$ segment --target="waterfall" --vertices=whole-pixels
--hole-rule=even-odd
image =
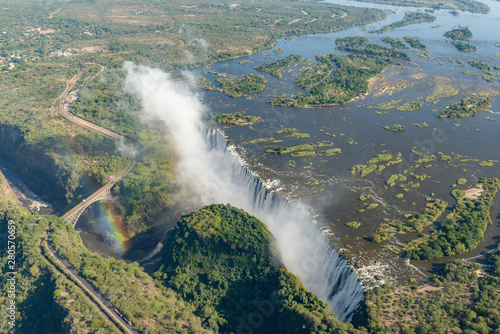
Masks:
[[[227,143],[223,135],[217,130],[199,130],[202,125],[202,116],[206,109],[198,95],[192,92],[188,86],[171,79],[170,75],[160,70],[125,62],[124,69],[127,73],[124,83],[124,90],[135,96],[141,103],[145,118],[162,120],[168,128],[179,158],[176,168],[177,180],[182,187],[183,197],[193,205],[200,206],[215,203],[229,203],[246,211],[264,222],[275,238],[283,262],[287,269],[299,277],[305,287],[329,304],[330,310],[337,315],[341,321],[350,321],[352,314],[363,297],[363,290],[357,275],[338,254],[327,237],[307,212],[306,207],[298,203],[292,203],[272,192],[267,191],[265,187],[250,171],[245,168],[244,163]]]
[[[220,177],[233,184],[233,196],[227,200],[232,204],[241,208],[264,222],[275,238],[283,261],[287,269],[299,277],[306,288],[312,292],[329,305],[329,309],[338,316],[340,321],[348,322],[363,298],[363,288],[356,273],[348,265],[346,260],[342,258],[334,248],[329,239],[308,213],[303,205],[291,202],[266,189],[261,181],[256,178],[244,165],[240,158],[228,144],[222,133],[218,130],[203,129],[202,132],[206,139],[209,151],[214,157],[210,159],[216,170],[224,174]]]

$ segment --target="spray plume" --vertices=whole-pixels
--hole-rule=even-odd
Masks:
[[[268,191],[242,164],[221,133],[214,130],[203,130],[201,117],[205,109],[198,96],[181,83],[174,82],[169,75],[158,69],[135,65],[127,61],[124,66],[127,73],[124,85],[125,90],[138,98],[146,115],[158,117],[164,121],[170,130],[180,159],[177,170],[179,180],[186,190],[197,195],[200,205],[215,203],[228,203],[241,208],[263,221],[274,236],[283,262],[288,269],[300,278],[305,287],[329,304],[331,311],[338,315],[341,321],[349,321],[362,298],[362,287],[356,274],[347,265],[332,246],[330,241],[307,213],[307,209],[303,205],[292,203]]]

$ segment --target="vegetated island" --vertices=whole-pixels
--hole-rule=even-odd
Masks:
[[[408,243],[404,247],[407,256],[413,259],[424,260],[465,253],[474,249],[484,240],[484,234],[488,225],[493,224],[490,215],[490,211],[494,203],[494,198],[500,188],[500,181],[496,178],[481,178],[476,186],[466,191],[460,190],[453,190],[452,194],[456,198],[457,202],[453,210],[443,221],[438,229],[433,234],[426,234]]]
[[[375,56],[392,57],[397,58],[401,58],[405,60],[411,60],[406,53],[402,51],[399,51],[393,48],[389,48],[376,44],[370,43],[368,37],[355,36],[353,37],[341,37],[337,38],[335,42],[337,49],[344,51],[346,51],[363,54]]]
[[[423,102],[415,101],[410,101],[412,102],[408,102],[396,108],[396,110],[401,111],[412,111],[417,110],[422,108],[423,104]]]
[[[393,48],[404,49],[409,49],[409,47],[405,44],[401,38],[386,36],[384,36],[380,39],[383,41],[390,44]]]
[[[422,12],[416,12],[406,11],[403,19],[395,22],[389,25],[386,25],[379,29],[375,30],[367,31],[370,33],[382,33],[390,29],[398,28],[413,24],[425,22],[432,22],[436,20],[436,17],[430,14]]]
[[[223,113],[213,113],[211,114],[207,114],[204,121],[208,123],[219,124],[228,124],[240,126],[245,125],[257,123],[262,121],[262,117],[250,116],[244,116],[240,113],[233,114]]]
[[[490,10],[489,6],[485,4],[478,1],[472,0],[446,0],[442,1],[430,0],[355,0],[357,1],[399,6],[422,7],[426,7],[436,9],[447,9],[468,11],[474,13],[478,13],[487,14]]]
[[[368,175],[373,172],[380,173],[387,167],[399,164],[403,162],[403,160],[401,157],[402,155],[399,151],[394,157],[391,153],[383,152],[378,154],[366,162],[366,164],[359,164],[355,165],[351,168],[351,172],[354,176],[359,173],[362,178]]]
[[[403,37],[406,42],[407,43],[412,47],[417,49],[426,50],[426,46],[420,42],[419,37],[405,36]]]
[[[290,67],[292,63],[300,64],[303,59],[302,55],[291,55],[284,58],[271,63],[268,63],[253,67],[256,70],[270,74],[277,77],[281,78],[283,70]]]
[[[279,155],[290,154],[290,157],[295,158],[310,156],[316,156],[315,148],[329,147],[333,146],[333,142],[329,141],[323,141],[315,143],[305,144],[289,147],[276,147],[265,151],[266,153]],[[325,155],[334,155],[338,153],[342,153],[340,149],[332,149],[325,151]]]
[[[467,43],[462,42],[465,41],[470,41],[473,36],[471,31],[470,31],[468,26],[463,27],[459,25],[458,27],[444,33],[444,36],[451,39],[451,44],[453,44],[459,51],[464,52],[476,51],[478,49],[474,45]]]
[[[284,94],[279,95],[276,99],[269,102],[273,105],[280,106],[292,106],[296,107],[319,106],[325,106],[346,103],[364,94],[368,93],[369,88],[368,84],[368,80],[379,74],[394,62],[388,59],[382,59],[371,56],[352,54],[348,56],[337,56],[332,54],[327,56],[337,67],[330,79],[323,81],[314,87],[304,96],[300,92],[294,97],[288,97]]]
[[[477,61],[470,59],[466,59],[467,62],[473,67],[477,68],[481,70],[485,70],[489,71],[491,65],[485,62],[481,61]],[[497,71],[498,69],[496,65],[492,65],[494,66]]]
[[[404,125],[398,124],[394,124],[391,126],[384,126],[385,131],[386,130],[395,132],[400,131],[404,131],[405,127]]]
[[[466,52],[477,51],[477,48],[473,45],[469,43],[465,43],[460,41],[451,41],[451,44],[455,46],[458,50],[462,52]]]
[[[240,79],[231,79],[216,77],[215,81],[220,84],[225,94],[231,97],[239,97],[245,94],[256,93],[264,90],[268,81],[261,75],[257,75],[252,74]]]
[[[319,63],[314,64],[314,66],[303,71],[300,75],[297,81],[294,82],[294,84],[306,90],[308,90],[322,82],[330,76],[334,68],[333,64],[327,55],[316,55],[316,59]]]
[[[492,98],[490,97],[470,96],[463,99],[448,106],[447,106],[445,110],[436,115],[437,118],[463,118],[474,117],[481,110],[491,107],[491,103]]]
[[[451,30],[444,32],[444,36],[453,40],[469,41],[472,39],[473,35],[468,26],[461,26],[459,25],[458,27]]]
[[[382,226],[376,230],[372,240],[377,243],[389,239],[392,234],[403,234],[411,232],[416,233],[421,233],[425,227],[434,223],[443,213],[447,207],[447,203],[439,199],[435,199],[428,203],[424,211],[420,213],[413,215],[403,222],[398,221],[394,221],[382,224]]]

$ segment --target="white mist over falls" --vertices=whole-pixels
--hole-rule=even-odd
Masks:
[[[330,311],[338,315],[340,321],[350,321],[352,314],[363,297],[363,289],[356,273],[349,268],[346,261],[342,259],[332,245],[330,240],[313,220],[303,205],[289,202],[272,192],[268,192],[260,181],[244,167],[236,153],[228,145],[223,135],[218,131],[204,128],[201,121],[202,115],[205,109],[198,95],[194,93],[186,86],[172,80],[168,74],[158,69],[135,65],[127,61],[124,66],[127,73],[124,86],[126,91],[134,95],[141,102],[145,115],[158,117],[166,123],[173,138],[180,161],[177,167],[179,181],[188,191],[199,195],[199,205],[206,205],[214,203],[229,203],[246,211],[264,222],[275,238],[283,262],[287,269],[299,277],[307,289],[329,304]]]

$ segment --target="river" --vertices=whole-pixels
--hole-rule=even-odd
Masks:
[[[483,117],[497,118],[499,81],[491,83],[471,74],[480,71],[467,64],[467,58],[500,66],[498,42],[496,32],[500,25],[500,2],[485,1],[491,8],[489,15],[461,12],[456,17],[447,10],[437,10],[432,13],[437,19],[433,22],[416,24],[389,30],[381,34],[372,34],[367,32],[402,19],[406,11],[424,9],[345,1],[330,1],[337,4],[388,9],[395,12],[382,21],[333,33],[302,36],[289,40],[281,39],[276,46],[284,49],[282,53],[264,51],[251,56],[217,63],[196,72],[214,82],[216,71],[221,76],[234,78],[249,74],[263,74],[269,82],[263,92],[233,99],[217,92],[200,92],[212,112],[235,113],[262,117],[265,121],[246,127],[225,127],[224,131],[239,153],[259,176],[277,184],[275,189],[289,199],[308,202],[315,208],[319,219],[335,233],[333,240],[347,255],[370,271],[366,277],[386,277],[373,284],[379,284],[390,278],[398,277],[403,281],[412,276],[421,277],[447,258],[436,261],[411,261],[421,272],[412,269],[397,256],[370,241],[370,237],[385,219],[402,220],[404,214],[423,211],[429,194],[448,202],[448,213],[455,202],[451,194],[452,186],[461,176],[469,181],[462,189],[472,186],[479,177],[500,177],[499,164],[486,168],[478,165],[478,161],[500,160],[499,139],[500,123]],[[255,66],[295,54],[311,59],[317,54],[348,54],[335,49],[335,39],[343,36],[368,36],[371,42],[386,46],[381,37],[418,36],[429,51],[429,57],[420,57],[420,50],[410,49],[408,53],[413,64],[401,61],[402,67],[389,69],[382,74],[374,93],[346,105],[316,108],[275,107],[265,103],[281,93],[292,94],[304,91],[293,84],[300,72],[302,65],[285,70],[283,77],[279,78],[254,70]],[[363,164],[375,155],[386,151],[394,154],[401,152],[404,162],[412,160],[412,149],[421,147],[431,154],[441,153],[453,157],[455,163],[448,165],[439,161],[414,170],[415,174],[431,177],[419,182],[421,186],[404,194],[403,201],[393,197],[402,190],[397,187],[386,187],[385,181],[396,169],[363,178],[351,175],[350,168],[357,164]],[[494,95],[490,112],[482,110],[475,118],[447,120],[435,118],[436,112],[468,95],[487,91]],[[330,157],[319,155],[294,159],[287,155],[279,156],[265,153],[266,149],[281,146],[287,147],[326,140],[330,141],[343,153]],[[375,108],[378,104],[401,100],[398,105],[412,101],[425,101],[439,85],[445,91],[456,89],[458,95],[442,98],[436,103],[425,103],[421,109],[410,112]],[[460,24],[469,26],[474,36],[470,43],[477,47],[477,52],[460,53],[442,34]],[[488,228],[484,241],[476,250],[460,256],[468,258],[488,251],[496,245],[500,231],[500,196],[497,196],[492,212],[494,226]],[[357,199],[361,192],[372,193],[372,199],[366,203],[379,203],[378,209],[359,212],[366,205]],[[309,134],[310,138],[292,138],[276,132],[283,128],[296,128],[297,132]],[[402,124],[406,126],[405,131],[396,133],[384,130],[383,125]],[[251,140],[270,137],[284,141],[278,144],[267,142],[252,145]],[[361,228],[353,229],[344,224],[350,221],[361,221]],[[394,237],[393,243],[403,242],[416,235]],[[377,94],[384,86],[397,88],[391,93]],[[412,124],[425,122],[430,126],[419,128]],[[465,61],[465,67],[458,65],[457,59]]]

